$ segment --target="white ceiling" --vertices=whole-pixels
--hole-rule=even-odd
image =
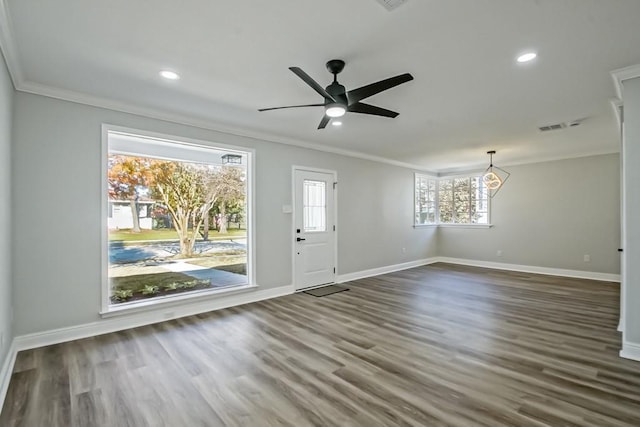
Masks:
[[[496,164],[503,165],[618,151],[617,125],[610,101],[616,95],[610,71],[640,63],[640,0],[411,0],[390,13],[374,0],[282,0],[278,1],[132,0],[89,1],[85,0],[1,0],[4,4],[2,46],[18,89],[138,111],[159,117],[188,117],[190,121],[278,141],[310,143],[330,149],[344,149],[412,164],[434,171],[474,168],[488,163],[487,149],[497,149]],[[315,130],[324,111],[318,108],[256,112],[263,107],[322,102],[322,98],[286,68],[297,65],[324,86],[332,82],[324,62],[337,57],[348,63],[338,80],[349,89],[409,71],[415,80],[370,98],[365,102],[400,112],[399,118],[391,119],[351,113],[344,117],[344,126]],[[541,134],[538,126],[584,118],[581,126]],[[537,61],[517,65],[514,57],[527,50],[538,51]],[[174,83],[158,77],[161,69],[173,69],[183,77]]]

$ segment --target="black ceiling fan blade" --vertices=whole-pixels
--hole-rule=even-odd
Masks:
[[[321,86],[307,74],[303,70],[298,67],[289,67],[289,69],[299,77],[319,94],[325,98],[335,102],[337,101]]]
[[[400,75],[376,82],[347,92],[348,101],[350,105],[358,102],[366,98],[404,83],[413,80],[413,76],[408,73]]]
[[[358,102],[354,104],[349,105],[347,111],[357,113],[367,114],[388,117],[393,118],[398,117],[399,113],[379,107],[372,105]]]
[[[275,107],[259,109],[258,111],[260,112],[274,110],[281,109],[296,108],[307,107],[311,107],[324,106],[325,104],[323,103],[321,104],[315,104],[295,105],[291,106]]]
[[[324,115],[318,127],[318,129],[323,129],[326,127],[330,120],[330,117],[326,115]]]

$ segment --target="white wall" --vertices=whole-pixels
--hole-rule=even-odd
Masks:
[[[620,273],[620,257],[617,249],[620,243],[620,209],[619,154],[611,154],[508,167],[504,167],[511,173],[509,180],[492,201],[491,222],[495,225],[490,229],[440,228],[438,232],[438,251],[440,256],[532,266],[616,274]],[[592,261],[584,263],[584,255],[590,255]],[[497,256],[497,250],[502,250],[502,257]]]
[[[13,171],[14,193],[13,213],[14,249],[15,316],[16,334],[19,335],[99,321],[101,242],[101,180],[100,171],[101,127],[104,123],[179,136],[254,148],[256,156],[257,282],[262,290],[291,284],[291,252],[292,248],[291,215],[282,213],[282,204],[291,204],[291,185],[292,165],[338,170],[338,229],[339,275],[436,256],[435,229],[413,229],[413,171],[395,166],[246,138],[18,92],[15,99]],[[65,211],[77,214],[56,216],[56,206],[66,206]]]
[[[623,81],[624,121],[624,146],[625,166],[623,171],[625,208],[625,229],[626,239],[624,248],[626,260],[625,264],[624,309],[624,340],[623,352],[629,353],[633,352],[632,356],[640,361],[640,312],[638,308],[640,304],[640,224],[638,220],[640,209],[640,192],[638,188],[640,184],[640,77]]]
[[[11,317],[12,307],[12,280],[11,267],[12,263],[11,242],[11,214],[10,210],[11,202],[11,150],[12,128],[12,118],[14,91],[2,54],[0,54],[0,189],[0,326],[0,334],[3,338],[0,344],[0,367],[2,366],[13,338]]]

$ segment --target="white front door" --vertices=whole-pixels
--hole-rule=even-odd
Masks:
[[[336,272],[336,250],[335,245],[336,239],[335,216],[335,188],[336,174],[332,172],[325,172],[295,168],[294,174],[294,281],[296,290],[298,290],[335,282]]]

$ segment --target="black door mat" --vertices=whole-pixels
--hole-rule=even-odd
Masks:
[[[324,287],[303,291],[305,293],[317,297],[322,297],[333,294],[349,290],[350,289],[343,286],[335,285],[330,285]]]

